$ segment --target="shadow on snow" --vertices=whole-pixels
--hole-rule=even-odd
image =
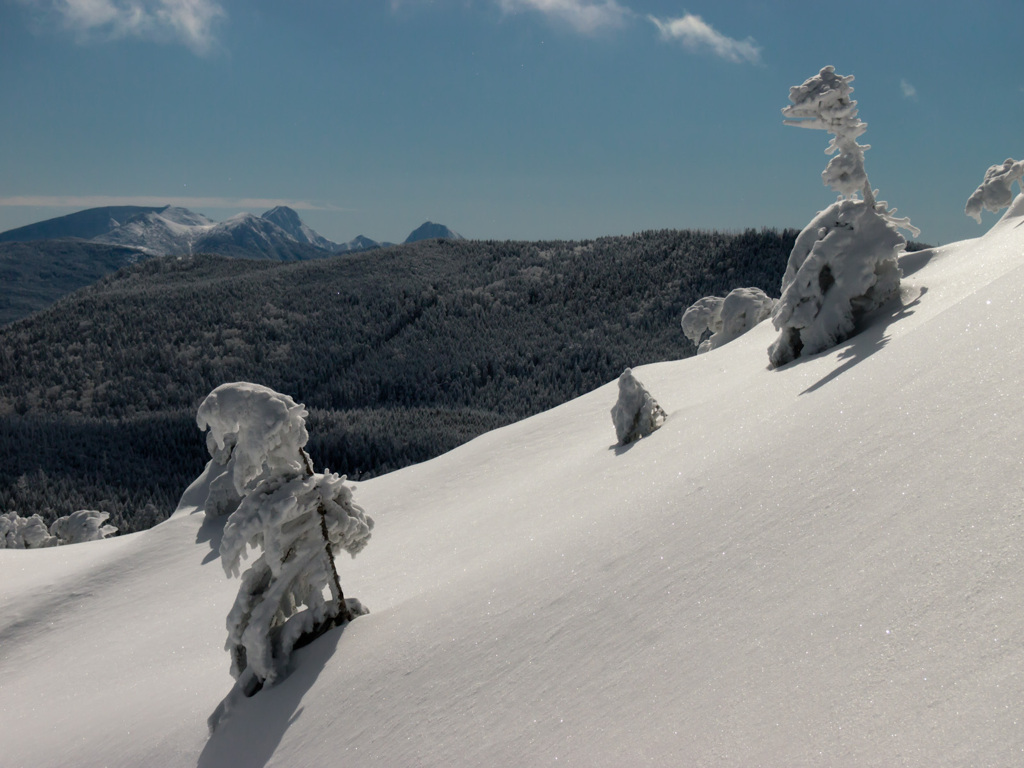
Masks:
[[[909,303],[904,304],[901,296],[899,303],[891,302],[861,320],[851,336],[847,339],[845,348],[838,353],[837,358],[844,363],[803,391],[801,395],[809,394],[819,389],[840,376],[887,345],[889,341],[887,333],[890,325],[913,314],[913,307],[918,305],[927,288],[923,287]],[[804,358],[799,358],[789,365],[797,365],[804,361],[816,358],[818,354]],[[820,355],[833,353],[832,349],[823,351]]]
[[[197,762],[197,768],[221,768],[227,765],[245,766],[249,768],[261,768],[267,764],[276,751],[289,727],[302,716],[304,709],[300,704],[334,654],[347,624],[329,631],[293,655],[289,674],[272,687],[266,687],[250,698],[243,698],[219,724],[209,739]],[[230,678],[225,674],[226,687]]]

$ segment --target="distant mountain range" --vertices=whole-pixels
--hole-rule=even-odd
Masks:
[[[278,206],[258,216],[243,212],[219,223],[183,207],[110,206],[90,209],[32,224],[0,233],[0,243],[66,239],[87,240],[96,243],[134,248],[148,255],[176,255],[201,252],[250,258],[269,258],[285,261],[322,257],[295,246],[310,246],[331,253],[347,253],[389,246],[393,243],[375,241],[360,234],[348,243],[336,243],[322,236],[303,222],[295,210],[286,206]],[[404,243],[438,238],[460,240],[465,238],[444,225],[428,221],[411,232]]]
[[[0,324],[10,322],[47,306],[60,297],[130,263],[156,256],[207,253],[238,258],[284,261],[302,261],[383,248],[394,244],[376,241],[361,235],[346,243],[334,243],[306,225],[291,207],[278,206],[258,216],[244,212],[219,223],[183,207],[110,206],[85,210],[0,233]],[[464,239],[445,225],[426,222],[411,233],[405,243],[434,238]]]

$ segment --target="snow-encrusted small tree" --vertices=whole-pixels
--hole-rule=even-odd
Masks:
[[[16,510],[0,514],[0,548],[17,549],[31,549],[55,546],[59,544],[58,538],[49,532],[45,523],[39,514],[35,514],[23,518]]]
[[[645,388],[633,375],[631,369],[626,368],[618,379],[619,397],[611,411],[611,415],[619,444],[624,445],[635,441],[649,435],[662,426],[666,418],[665,412]]]
[[[982,209],[995,213],[1008,206],[1013,202],[1014,196],[1011,189],[1013,183],[1017,182],[1019,190],[1024,191],[1024,161],[1016,161],[1012,158],[1008,158],[1000,165],[993,165],[987,170],[983,181],[967,201],[964,214],[973,217],[980,225]]]
[[[50,527],[50,534],[56,537],[61,545],[72,544],[101,540],[118,531],[114,525],[103,525],[109,517],[109,512],[93,510],[79,510],[71,514],[58,518]]]
[[[898,227],[918,236],[919,232],[906,218],[897,218],[885,202],[876,200],[877,191],[872,191],[864,166],[864,152],[871,147],[856,143],[868,126],[857,117],[856,101],[850,99],[854,77],[837,75],[830,65],[801,85],[790,88],[790,105],[782,110],[786,125],[825,130],[834,134],[825,153],[833,156],[822,175],[824,183],[840,194],[837,202],[817,215],[798,236],[783,279],[781,297],[772,313],[773,323],[781,334],[768,350],[772,367],[783,365],[804,353],[809,354],[827,349],[850,335],[858,318],[898,294],[901,272],[897,260],[907,244]]]
[[[316,473],[303,447],[309,438],[305,426],[306,409],[291,398],[259,385],[242,382],[220,385],[202,402],[196,415],[199,428],[208,430],[207,441],[212,457],[210,469],[223,468],[214,482],[230,485],[237,502],[225,524],[219,552],[226,574],[238,576],[249,548],[262,551],[243,573],[240,590],[227,619],[228,638],[226,646],[232,657],[231,671],[236,680],[236,691],[248,696],[284,675],[292,650],[300,643],[368,611],[357,600],[343,596],[334,556],[343,549],[354,556],[368,543],[374,521],[354,502],[344,477],[330,472]],[[230,703],[230,696],[210,720],[212,728]],[[219,492],[214,501],[231,495]]]
[[[689,307],[682,316],[681,324],[684,334],[698,347],[697,354],[708,352],[730,342],[771,316],[775,301],[757,287],[733,289],[725,298],[712,296],[702,298]],[[704,334],[709,331],[712,336],[702,340]]]
[[[114,525],[103,525],[110,513],[92,510],[81,510],[59,518],[48,528],[39,514],[23,517],[15,511],[0,514],[0,549],[5,548],[32,549],[79,543],[103,539],[118,531]]]

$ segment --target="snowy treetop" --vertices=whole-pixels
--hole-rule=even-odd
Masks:
[[[857,118],[857,102],[849,97],[854,89],[849,85],[855,79],[853,75],[844,76],[836,74],[833,66],[826,66],[815,76],[808,79],[800,85],[791,87],[789,91],[790,106],[783,108],[784,124],[811,129],[821,129],[836,133],[839,126],[843,135],[855,137],[861,135],[868,125]]]
[[[1012,158],[1008,158],[1000,165],[993,165],[987,170],[983,181],[967,201],[964,212],[981,224],[981,213],[983,209],[995,213],[1010,205],[1013,200],[1013,194],[1011,188],[1014,181],[1021,185],[1024,174],[1024,161],[1016,161]]]
[[[851,99],[853,76],[837,75],[833,66],[825,66],[817,75],[790,89],[789,98],[792,104],[782,109],[784,124],[806,128],[827,130],[834,135],[825,152],[829,155],[836,155],[829,163],[822,175],[824,183],[846,198],[853,198],[860,192],[868,202],[873,204],[873,196],[864,167],[864,153],[871,145],[859,145],[855,140],[865,132],[867,124],[858,118],[857,102]]]
[[[275,474],[304,472],[301,450],[309,438],[305,425],[306,409],[291,398],[261,385],[244,382],[223,384],[212,391],[199,407],[196,419],[200,429],[207,430],[207,447],[214,460],[223,465],[232,460],[232,480],[238,494],[243,495],[268,471]]]

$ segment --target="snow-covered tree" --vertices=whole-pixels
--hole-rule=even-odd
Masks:
[[[681,324],[684,333],[698,348],[696,353],[701,354],[717,348],[737,338],[770,316],[776,301],[756,287],[734,289],[724,298],[712,296],[702,298],[689,307],[682,316]],[[704,334],[709,331],[712,336],[702,340]]]
[[[611,411],[611,415],[619,444],[624,445],[650,435],[664,423],[667,415],[657,402],[637,379],[633,375],[631,369],[626,368],[618,379],[619,397]]]
[[[306,409],[287,396],[256,384],[235,383],[218,386],[200,405],[196,422],[207,431],[207,442],[216,463],[225,470],[217,479],[228,477],[239,501],[226,522],[219,552],[226,574],[238,576],[249,548],[262,551],[243,572],[240,590],[227,619],[228,647],[237,691],[248,696],[284,675],[292,650],[302,642],[367,611],[357,600],[344,598],[334,558],[343,549],[354,557],[368,542],[374,522],[354,501],[343,475],[315,472],[303,447],[309,437],[305,427]],[[211,720],[211,727],[224,712],[222,707]]]
[[[884,201],[877,201],[864,168],[864,152],[871,147],[856,143],[868,126],[857,117],[856,101],[850,98],[854,76],[840,76],[830,65],[801,85],[790,88],[790,105],[782,110],[786,125],[825,130],[833,134],[825,154],[834,155],[822,175],[824,183],[840,194],[837,202],[818,214],[798,236],[782,281],[782,295],[772,313],[773,323],[781,334],[768,350],[772,366],[780,366],[803,354],[819,352],[850,336],[858,318],[898,294],[901,272],[897,261],[907,242],[898,229],[920,234],[907,218],[897,218]]]
[[[300,452],[309,438],[305,425],[306,409],[289,398],[260,385],[242,382],[222,385],[211,392],[200,406],[196,416],[200,430],[207,430],[206,441],[211,460],[207,468],[212,477],[205,507],[207,516],[224,516],[232,513],[244,497],[265,477],[285,472],[301,472],[305,466]]]
[[[22,518],[15,510],[0,514],[0,549],[5,548],[31,549],[78,543],[102,539],[118,531],[114,525],[103,525],[110,513],[92,510],[80,510],[74,513],[58,518],[48,529],[41,516],[37,514]]]
[[[50,534],[45,523],[39,514],[34,514],[28,517],[22,517],[15,510],[0,514],[0,548],[17,549],[25,549],[49,547],[58,545],[58,538]]]
[[[103,525],[109,517],[109,512],[93,510],[78,510],[70,515],[59,517],[50,527],[50,534],[56,537],[60,544],[72,544],[100,540],[114,534],[118,529],[112,525]]]
[[[995,213],[1008,206],[1013,202],[1014,196],[1011,190],[1012,184],[1016,181],[1020,190],[1024,193],[1024,161],[1016,161],[1012,158],[1008,158],[1000,165],[993,165],[987,170],[983,181],[967,201],[964,214],[973,217],[980,225],[982,209]]]

